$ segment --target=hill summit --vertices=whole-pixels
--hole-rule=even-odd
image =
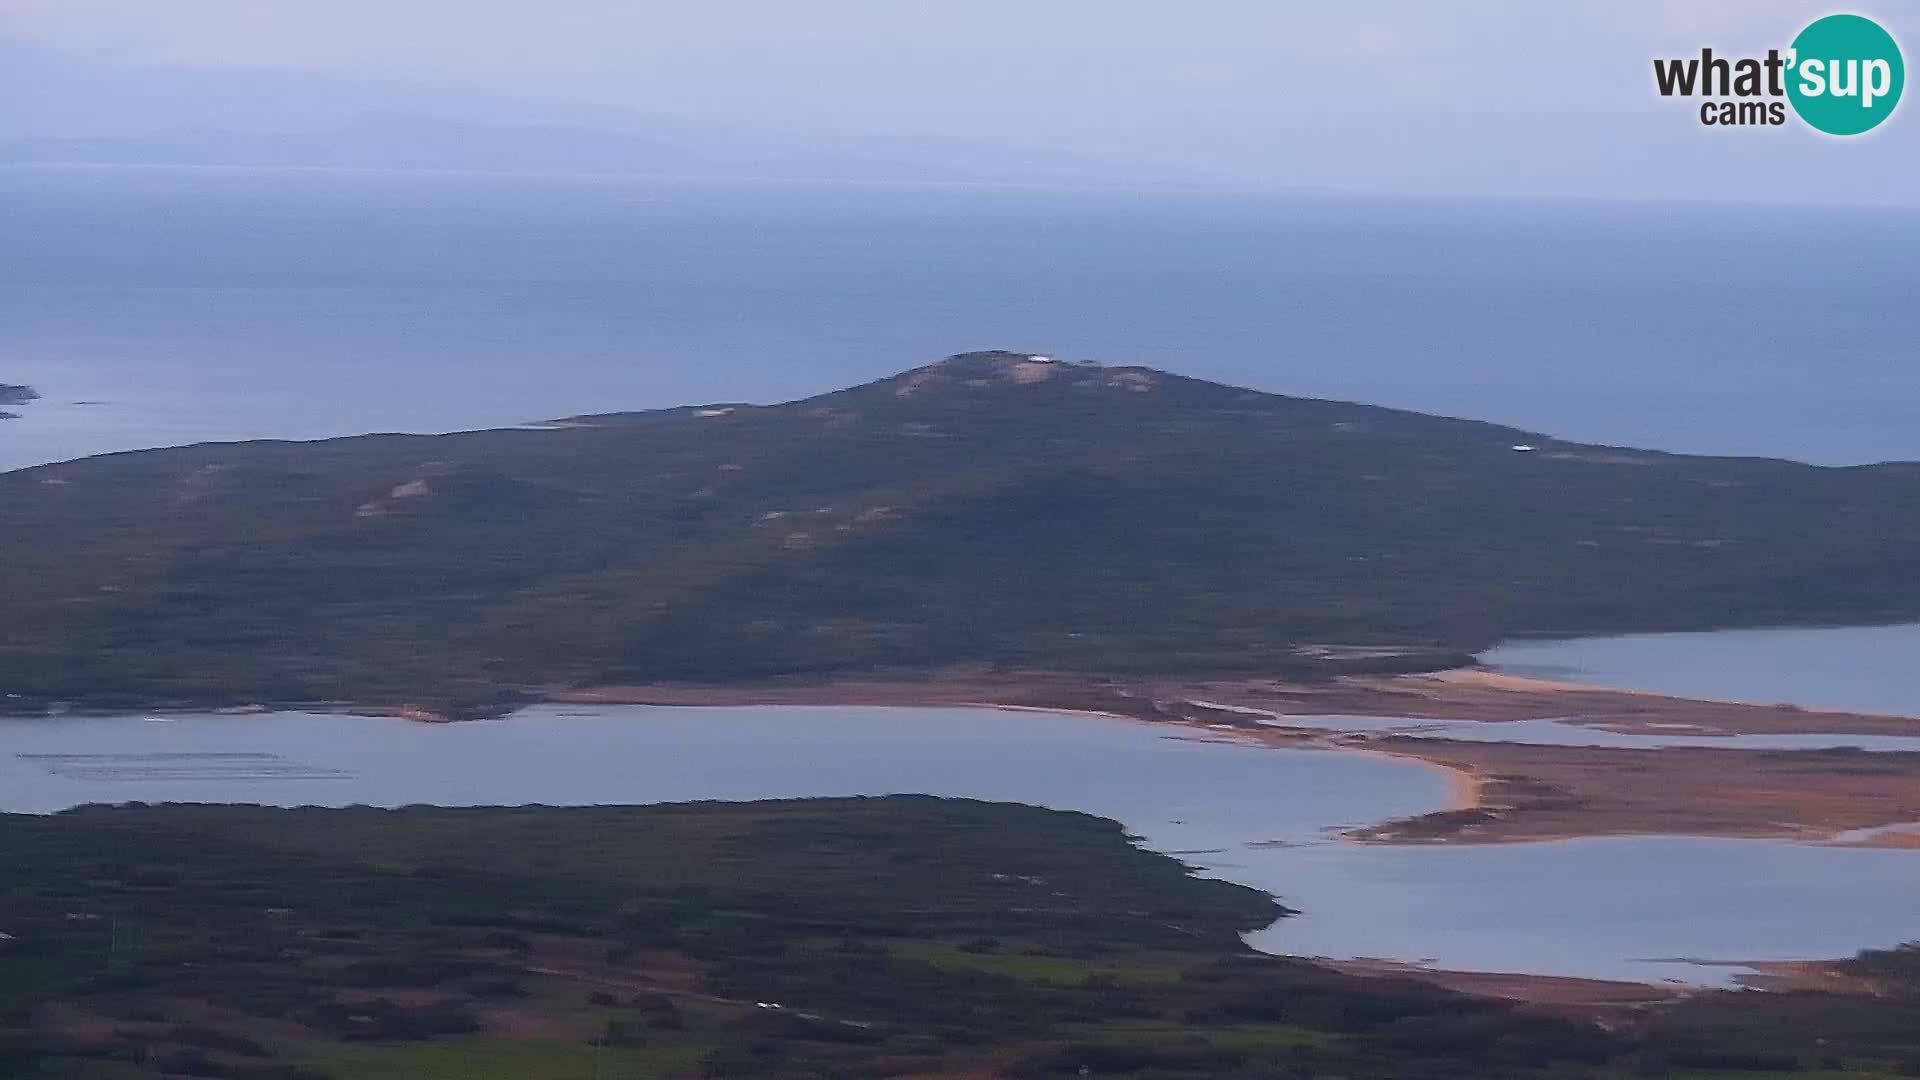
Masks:
[[[1145,367],[1081,366],[1014,351],[967,352],[866,384],[778,405],[714,404],[566,419],[536,429],[197,446],[102,457],[0,474],[1,691],[32,698],[252,699],[357,698],[437,687],[526,687],[668,680],[712,681],[968,664],[1097,672],[1311,671],[1330,652],[1452,663],[1506,635],[1920,618],[1920,465],[1827,469],[1771,460],[1704,458],[1569,443],[1509,427],[1230,387]]]

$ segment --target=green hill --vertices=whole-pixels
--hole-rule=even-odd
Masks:
[[[1085,368],[989,351],[965,354],[880,381],[787,404],[692,407],[578,418],[528,430],[212,445],[114,455],[0,474],[0,689],[27,698],[285,699],[482,691],[489,687],[685,679],[706,681],[963,663],[1108,672],[1312,669],[1322,644],[1415,647],[1377,663],[1434,666],[1508,635],[1920,618],[1920,464],[1825,469],[1781,461],[1692,457],[1572,444],[1502,426],[1238,389],[1143,368]]]

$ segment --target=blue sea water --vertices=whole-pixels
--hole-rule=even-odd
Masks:
[[[1920,458],[1914,342],[1920,339],[1920,213],[1743,207],[1066,190],[1009,187],[531,177],[326,171],[0,167],[0,382],[31,382],[47,396],[0,426],[0,469],[106,451],[203,440],[497,426],[575,413],[712,401],[789,399],[884,375],[966,348],[1005,347],[1154,366],[1277,392],[1343,398],[1510,423],[1570,438],[1700,452],[1776,455],[1826,463]]]

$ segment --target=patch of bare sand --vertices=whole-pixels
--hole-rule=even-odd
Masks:
[[[1407,677],[1448,685],[1484,688],[1505,691],[1544,692],[1578,692],[1604,688],[1564,681],[1517,675],[1485,669],[1454,669],[1424,675]],[[1617,692],[1641,695],[1642,691],[1622,690]]]
[[[1534,842],[1589,836],[1681,835],[1780,839],[1826,843],[1856,831],[1903,826],[1920,818],[1920,755],[1692,748],[1624,749],[1391,739],[1390,753],[1466,771],[1480,780],[1474,812],[1443,811],[1363,829],[1356,838],[1379,842]]]
[[[1319,961],[1325,967],[1360,976],[1405,978],[1433,984],[1460,993],[1587,1013],[1642,1008],[1675,1000],[1691,992],[1691,988],[1675,985],[1540,975],[1451,971],[1386,960],[1356,960],[1348,961]]]
[[[1896,849],[1920,849],[1920,824],[1912,827],[1883,829],[1864,839],[1837,842],[1836,846]]]
[[[1205,702],[1219,710],[1264,712],[1282,720],[1289,715],[1340,715],[1485,722],[1558,719],[1625,733],[1670,733],[1681,730],[1693,735],[1760,733],[1799,733],[1920,735],[1920,719],[1853,713],[1826,713],[1790,707],[1713,702],[1539,680],[1484,671],[1457,671],[1414,675],[1351,675],[1308,684],[1260,678],[1153,680],[1133,688],[1138,697],[1164,701]]]
[[[1771,991],[1812,992],[1880,996],[1886,991],[1873,980],[1844,971],[1832,961],[1761,961],[1742,965],[1751,968],[1753,973],[1736,975],[1734,981],[1744,987]]]
[[[1681,720],[1686,727],[1701,729],[1700,734],[1761,732],[1784,733],[1920,734],[1920,718],[1887,713],[1729,699],[1684,697],[1650,691],[1546,679],[1475,668],[1396,677],[1471,691],[1579,700],[1581,704],[1625,710],[1626,714],[1613,722],[1595,723],[1615,731],[1646,732],[1682,726],[1647,714],[1690,713],[1703,722]],[[1588,716],[1580,715],[1581,722],[1593,722]]]

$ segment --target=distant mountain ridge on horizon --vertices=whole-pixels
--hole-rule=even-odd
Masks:
[[[550,124],[481,124],[406,113],[368,113],[333,128],[279,132],[196,129],[146,135],[60,137],[40,136],[0,141],[0,164],[71,164],[370,169],[495,172],[513,174],[584,174],[937,182],[1218,183],[1221,179],[1164,165],[1116,160],[1044,148],[983,145],[950,139],[859,137],[782,140],[741,136],[667,137],[598,128]]]
[[[1110,674],[1245,672],[1326,674],[1327,645],[1375,647],[1382,666],[1448,666],[1506,636],[1904,620],[1920,616],[1920,463],[1826,468],[1775,460],[1701,457],[1573,443],[1501,425],[1242,389],[1143,367],[1081,366],[1009,351],[966,353],[864,384],[777,405],[711,404],[573,418],[516,430],[205,445],[109,455],[0,474],[0,592],[11,599],[0,637],[0,691],[36,700],[415,700],[421,695],[655,681],[729,682],[968,665]]]

